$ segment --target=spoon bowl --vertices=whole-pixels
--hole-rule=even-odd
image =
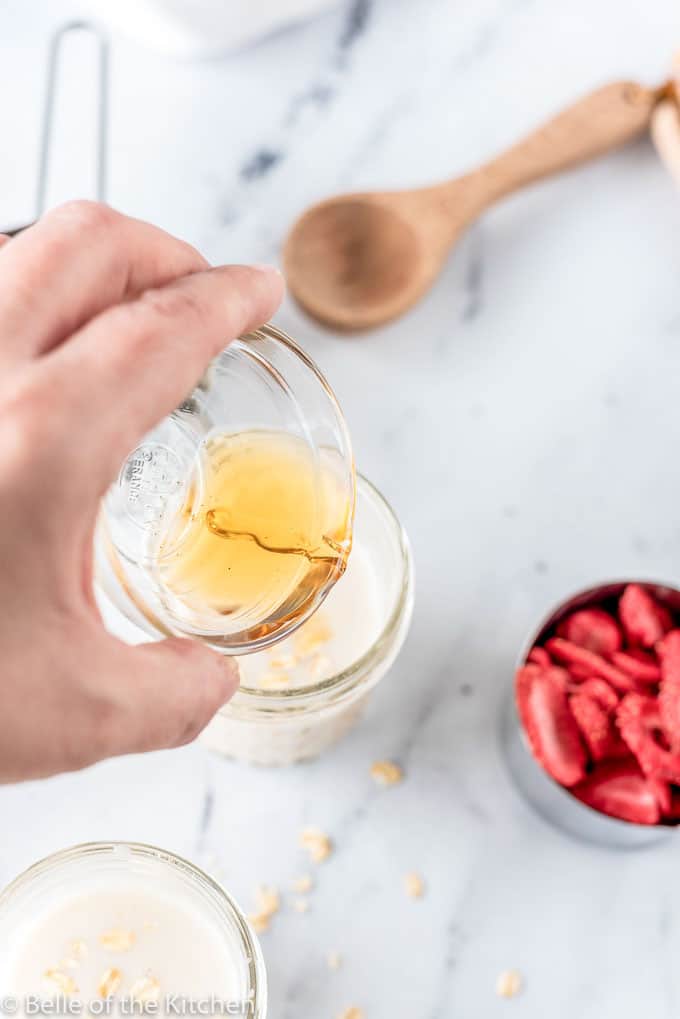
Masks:
[[[288,238],[284,251],[284,269],[294,295],[302,307],[316,319],[342,330],[353,330],[370,328],[401,314],[428,288],[430,280],[425,278],[421,235],[409,216],[410,207],[399,202],[379,201],[371,194],[353,194],[325,201],[313,206],[298,220]]]
[[[468,174],[440,184],[416,190],[354,194],[329,199],[307,210],[293,226],[284,246],[283,261],[289,289],[302,307],[319,322],[343,331],[367,330],[394,319],[416,303],[433,283],[449,251],[463,230],[490,204],[536,180],[579,163],[629,141],[647,129],[655,105],[663,95],[663,89],[649,89],[632,82],[618,82],[605,86],[580,100],[501,155]]]

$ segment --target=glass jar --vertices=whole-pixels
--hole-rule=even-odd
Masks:
[[[24,958],[30,957],[49,917],[62,917],[61,909],[86,896],[86,922],[97,924],[97,895],[116,893],[117,898],[132,889],[142,900],[145,893],[181,906],[184,915],[196,918],[215,940],[232,984],[230,999],[243,1010],[226,1013],[266,1019],[267,1005],[267,981],[260,947],[240,910],[219,884],[188,861],[159,849],[139,844],[99,843],[75,847],[56,854],[34,865],[0,893],[0,991],[2,995],[41,994],[41,988],[16,986]],[[90,962],[93,942],[80,930],[69,934],[82,940],[67,942],[63,950],[74,956],[63,963],[53,960],[63,978],[76,984],[79,972]],[[153,931],[154,917],[143,911],[137,931],[132,933],[132,949],[146,937],[163,937],[175,948],[179,932],[176,924],[163,931],[160,921]],[[130,945],[117,945],[111,957],[122,972],[129,967]],[[227,984],[227,972],[209,973],[207,981],[225,979],[223,986],[211,986],[210,995],[220,998],[220,989]],[[35,966],[41,977],[52,963],[35,958]],[[62,990],[68,997],[86,993],[85,982],[80,990]],[[108,937],[126,937],[125,930],[108,930]],[[174,988],[173,993],[191,996],[190,988]],[[156,998],[159,1014],[164,1014],[163,998]],[[129,994],[129,987],[121,982],[120,994]],[[193,957],[188,960],[193,971],[196,964]]]
[[[371,483],[358,474],[354,555],[366,555],[379,587],[379,616],[374,637],[366,647],[340,671],[312,683],[273,690],[249,684],[243,668],[241,688],[209,725],[201,738],[205,745],[217,752],[236,759],[263,765],[284,765],[316,757],[350,731],[359,719],[373,690],[394,663],[408,631],[413,609],[413,564],[408,539],[392,508]],[[341,580],[321,611],[331,617],[343,594],[341,586],[351,583],[352,558],[350,557],[347,576]],[[359,590],[353,609],[356,620],[364,610]],[[246,664],[250,672],[250,655]]]
[[[344,570],[351,547],[355,497],[355,475],[349,435],[340,408],[324,377],[303,351],[284,333],[269,325],[234,341],[217,357],[191,395],[131,452],[103,501],[95,542],[95,576],[98,595],[118,606],[129,619],[157,635],[192,636],[227,654],[246,653],[266,647],[293,631],[316,610]]]

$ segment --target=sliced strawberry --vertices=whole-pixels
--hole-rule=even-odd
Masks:
[[[519,714],[532,751],[537,760],[554,779],[564,786],[571,786],[582,780],[585,774],[587,759],[576,722],[568,704],[560,669],[544,669],[532,663],[519,668],[516,678],[516,695]]]
[[[680,630],[675,629],[670,631],[657,646],[657,652],[661,662],[661,680],[659,698],[659,705],[663,727],[674,749],[680,749]]]
[[[619,601],[619,617],[629,644],[650,648],[656,644],[672,626],[672,619],[667,609],[661,605],[643,588],[637,584],[629,584],[625,589]]]
[[[672,812],[672,789],[670,784],[663,779],[652,776],[647,776],[648,783],[653,790],[658,802],[661,813],[666,817]]]
[[[557,635],[579,646],[597,654],[608,655],[622,648],[622,635],[616,620],[601,608],[590,608],[577,611],[566,617],[557,628]]]
[[[654,825],[660,821],[660,810],[658,800],[654,790],[634,763],[599,764],[587,779],[570,790],[578,799],[592,808],[608,815],[637,824]]]
[[[575,683],[580,683],[587,680],[593,676],[592,669],[588,666],[577,663],[572,663],[567,666],[570,675]]]
[[[599,655],[559,637],[553,637],[546,642],[546,647],[552,657],[566,664],[570,668],[575,665],[589,669],[589,676],[597,676],[606,680],[616,689],[625,692],[637,689],[635,681],[629,676],[612,665]]]
[[[606,711],[610,713],[614,711],[618,705],[619,701],[619,696],[609,683],[598,677],[592,677],[587,679],[575,689],[580,693],[586,694],[597,701]]]
[[[549,654],[542,646],[534,646],[530,651],[528,655],[527,660],[545,668],[550,668],[553,664]]]
[[[593,761],[600,762],[610,757],[617,736],[608,711],[594,698],[580,691],[569,698],[569,704],[579,729]]]
[[[661,719],[659,703],[655,698],[634,693],[624,696],[617,710],[617,721],[622,737],[637,759],[641,769],[647,775],[673,782],[680,782],[680,754],[673,753],[659,742],[661,735]]]
[[[610,657],[613,664],[623,672],[640,682],[646,684],[658,683],[661,678],[661,669],[652,656],[636,649],[626,652],[621,651],[613,652]]]

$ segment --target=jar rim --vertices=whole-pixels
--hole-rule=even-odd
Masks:
[[[248,967],[248,1000],[252,1001],[251,1012],[252,1019],[265,1019],[267,1012],[267,984],[263,958],[260,947],[248,924],[244,914],[231,896],[218,881],[191,861],[177,854],[146,843],[119,841],[94,841],[80,844],[55,852],[39,860],[24,870],[0,891],[0,912],[9,904],[15,895],[31,885],[35,879],[58,869],[62,865],[83,857],[91,857],[125,851],[146,859],[151,859],[179,869],[219,901],[220,905],[234,923]]]
[[[303,709],[312,705],[320,696],[333,695],[338,699],[353,691],[389,653],[394,642],[410,619],[413,607],[414,566],[410,543],[406,533],[394,510],[384,495],[361,473],[357,472],[357,495],[360,490],[382,509],[390,523],[399,553],[401,579],[398,593],[393,606],[379,634],[364,653],[343,669],[331,676],[309,685],[274,690],[242,685],[229,703],[222,708],[219,714],[234,716],[242,708],[274,713],[278,707]]]

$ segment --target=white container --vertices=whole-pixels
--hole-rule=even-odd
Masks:
[[[337,0],[114,0],[90,0],[91,13],[104,23],[120,29],[133,38],[152,46],[184,56],[210,56],[241,47],[286,26],[313,16],[337,5]]]
[[[190,1002],[206,1003],[206,1015],[221,1014],[219,1002],[224,1002],[224,1013],[265,1019],[267,1007],[266,977],[260,949],[240,910],[216,882],[185,860],[155,848],[133,844],[112,843],[85,845],[59,853],[33,866],[0,894],[0,1001],[15,997],[19,1014],[25,1014],[27,995],[81,1002],[86,1015],[91,1002],[102,1002],[110,990],[114,1005],[155,1002],[158,1016],[168,1014],[168,996],[178,996]]]

